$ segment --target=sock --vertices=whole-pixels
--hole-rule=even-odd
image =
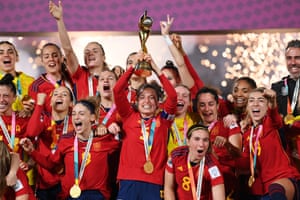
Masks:
[[[269,195],[272,200],[287,200],[286,196],[285,195],[285,190],[283,186],[277,183],[274,183],[270,185],[268,189],[269,191]]]

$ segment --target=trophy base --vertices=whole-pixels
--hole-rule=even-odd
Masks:
[[[136,70],[135,73],[137,75],[144,78],[148,77],[152,75],[152,72],[148,70],[142,69],[138,70]]]
[[[148,62],[144,61],[141,62],[137,64],[137,65],[134,73],[139,76],[144,78],[148,77],[152,75],[152,70],[151,66]]]

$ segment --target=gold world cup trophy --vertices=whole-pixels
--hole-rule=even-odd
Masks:
[[[148,16],[147,15],[147,11],[145,11],[143,15],[141,17],[139,21],[139,37],[141,44],[142,51],[145,53],[148,53],[146,45],[146,42],[150,34],[151,29],[153,22],[152,18]],[[150,63],[149,63],[144,60],[140,61],[139,61],[136,67],[135,74],[136,74],[142,77],[146,77],[151,76],[152,72],[152,68]]]

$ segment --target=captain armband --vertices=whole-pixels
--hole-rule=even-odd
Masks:
[[[229,129],[233,129],[238,127],[238,124],[236,123],[231,123],[229,127]]]
[[[164,119],[168,120],[173,121],[175,117],[175,114],[171,114],[167,113],[164,109],[161,113],[161,117]]]

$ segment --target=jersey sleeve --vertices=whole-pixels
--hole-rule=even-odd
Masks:
[[[165,167],[166,171],[168,171],[170,173],[174,174],[173,163],[172,162],[172,158],[170,155],[169,157],[166,164],[166,169]]]
[[[219,164],[219,163],[212,155],[208,155],[205,157],[209,159],[208,160],[206,163],[207,170],[210,177],[212,186],[218,185],[220,184],[224,184],[224,181],[223,176],[218,166]]]
[[[39,105],[36,105],[33,113],[29,120],[28,125],[26,131],[26,136],[30,137],[34,137],[40,135],[40,134],[45,128],[45,119],[41,119],[42,116],[43,106]]]
[[[130,115],[133,110],[130,104],[127,99],[125,87],[126,89],[128,86],[128,82],[134,70],[135,69],[131,67],[120,77],[113,89],[114,96],[116,107],[121,118],[125,118]]]
[[[163,74],[159,76],[159,78],[162,84],[165,91],[166,91],[167,97],[163,105],[164,112],[163,114],[163,118],[169,119],[173,120],[174,119],[177,107],[177,94],[174,88],[166,77]]]

